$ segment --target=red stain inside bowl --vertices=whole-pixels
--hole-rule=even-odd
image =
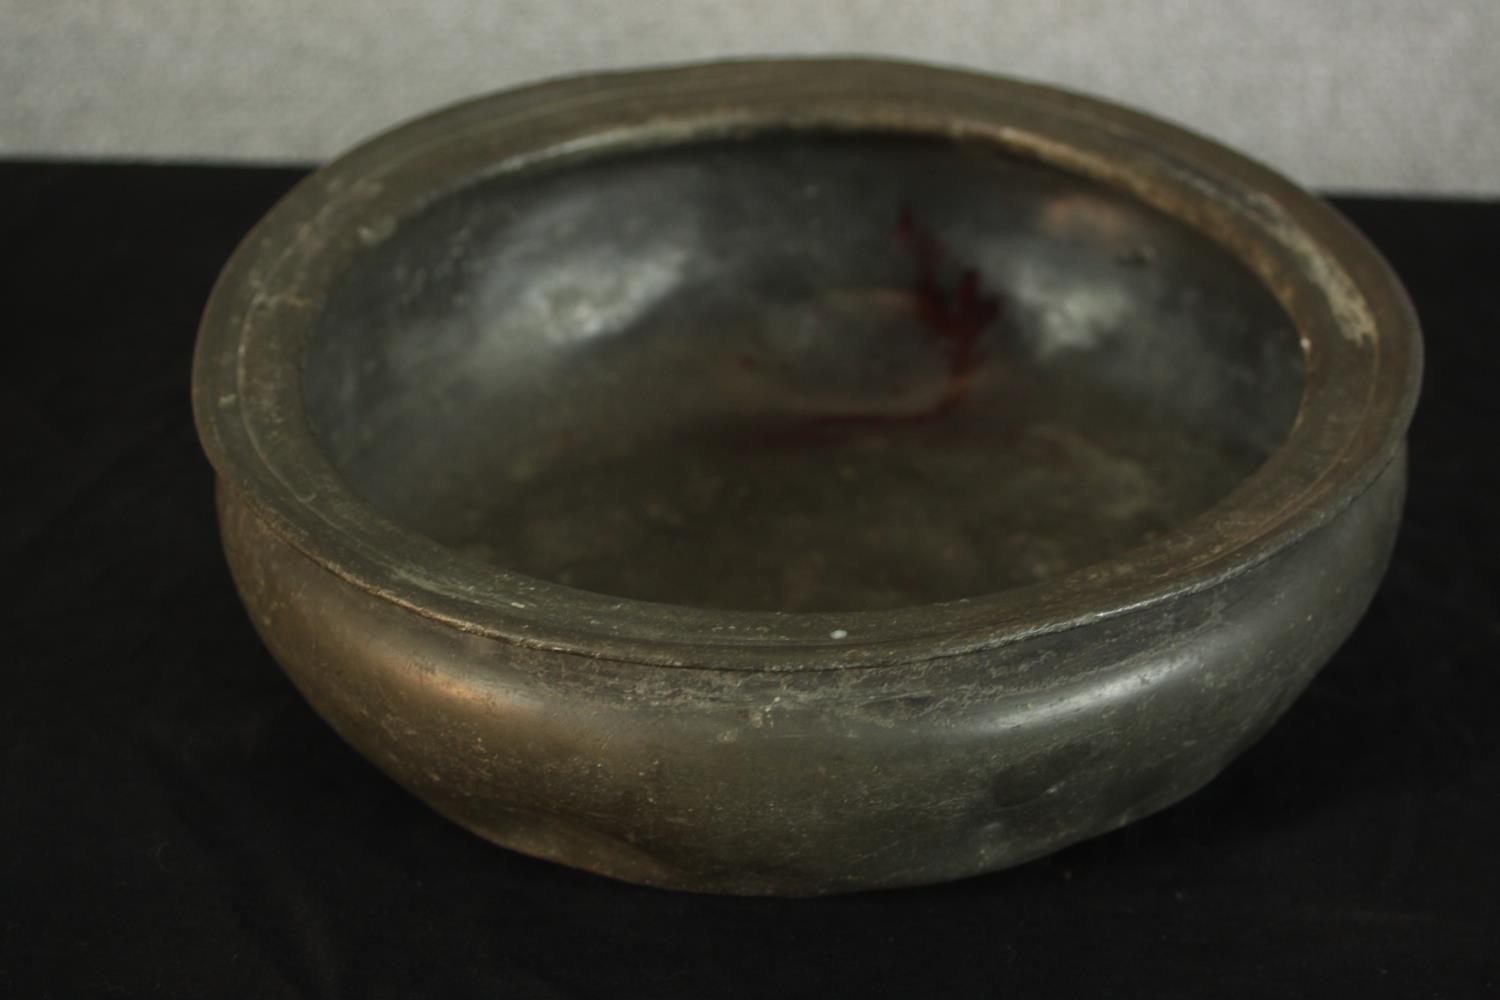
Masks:
[[[912,409],[879,409],[813,413],[754,436],[753,446],[799,446],[836,443],[850,433],[937,420],[961,404],[985,358],[981,334],[1001,317],[1003,300],[1000,294],[983,288],[977,269],[953,257],[941,240],[915,219],[908,205],[901,208],[893,233],[894,239],[912,258],[915,270],[908,290],[921,335],[929,337],[946,356],[946,369],[942,385],[931,403]],[[749,356],[739,356],[736,364],[749,371],[759,367]],[[957,277],[945,285],[944,272]]]
[[[912,290],[918,317],[928,331],[940,338],[948,355],[948,375],[943,391],[930,410],[911,415],[908,419],[939,415],[951,409],[961,401],[983,359],[980,337],[982,331],[1000,317],[1001,297],[982,288],[977,270],[960,262],[956,289],[951,292],[942,285],[939,276],[940,265],[949,255],[942,242],[914,219],[909,207],[903,207],[896,228],[896,239],[915,257],[916,270]]]

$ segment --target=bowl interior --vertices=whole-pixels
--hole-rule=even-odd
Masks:
[[[1285,439],[1300,405],[1304,362],[1292,323],[1266,289],[1234,258],[1183,224],[1092,182],[978,145],[931,139],[784,133],[634,152],[477,181],[417,209],[389,231],[365,233],[370,245],[334,287],[307,351],[302,379],[312,431],[346,481],[381,513],[476,560],[603,594],[713,608],[803,611],[871,610],[968,597],[1037,582],[1117,554],[1192,519],[1232,491]]]

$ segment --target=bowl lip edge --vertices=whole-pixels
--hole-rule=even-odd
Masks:
[[[1135,611],[1218,585],[1263,562],[1328,522],[1369,487],[1398,451],[1415,403],[1421,367],[1420,331],[1406,293],[1377,251],[1332,208],[1273,172],[1216,143],[1152,117],[1056,88],[914,63],[861,59],[740,60],[575,76],[474,98],[376,135],[303,180],[249,232],[223,270],[205,311],[194,359],[193,397],[200,438],[222,482],[236,491],[277,535],[315,562],[364,591],[462,631],[523,645],[648,664],[758,670],[799,670],[918,661],[966,653]],[[624,99],[620,86],[661,94],[696,82],[733,80],[731,89],[786,87],[788,78],[867,81],[873,76],[897,81],[896,92],[972,90],[1047,114],[1078,115],[1131,141],[1167,144],[1173,153],[1227,174],[1257,212],[1272,204],[1278,220],[1314,234],[1307,267],[1330,266],[1350,279],[1365,302],[1375,297],[1370,334],[1386,363],[1364,399],[1379,423],[1359,441],[1353,454],[1335,453],[1337,482],[1314,502],[1293,510],[1268,531],[1246,533],[1223,559],[1157,580],[1132,579],[1128,570],[1099,586],[1067,587],[1053,604],[1017,608],[1017,600],[1043,584],[888,611],[826,612],[740,612],[661,604],[594,594],[501,571],[483,571],[456,588],[448,586],[452,565],[434,580],[397,565],[392,553],[360,551],[317,510],[328,497],[296,495],[266,473],[276,454],[234,433],[255,419],[243,404],[240,333],[255,309],[272,316],[293,304],[268,298],[255,271],[270,248],[286,242],[312,203],[349,190],[359,170],[397,151],[434,141],[444,130],[519,104],[555,107],[582,96],[605,108]],[[236,348],[235,383],[228,387],[219,351]],[[1067,170],[1073,149],[1063,141],[1046,161]],[[1233,513],[1238,489],[1202,515]],[[414,532],[386,523],[415,543],[407,553],[424,549]],[[515,584],[536,598],[517,601]],[[1298,440],[1295,427],[1277,455]],[[1321,373],[1338,386],[1343,372]]]

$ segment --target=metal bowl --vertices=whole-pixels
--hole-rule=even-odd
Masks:
[[[203,318],[193,384],[199,431],[218,474],[222,533],[239,590],[270,650],[322,716],[369,759],[439,811],[500,845],[627,880],[697,890],[751,894],[814,894],[941,881],[1016,864],[1161,809],[1200,787],[1271,724],[1355,625],[1387,562],[1404,490],[1404,433],[1417,396],[1421,342],[1410,305],[1379,255],[1327,206],[1259,165],[1172,126],[1088,98],[963,72],[868,60],[733,63],[562,80],[458,105],[374,139],[307,178],[256,227],[227,266]]]

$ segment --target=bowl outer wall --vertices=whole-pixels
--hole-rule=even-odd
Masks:
[[[1219,585],[1075,629],[905,667],[757,673],[604,661],[465,633],[371,595],[323,568],[280,538],[228,488],[220,491],[221,525],[236,583],[259,633],[305,697],[344,739],[437,811],[507,848],[629,881],[694,891],[801,896],[936,882],[1004,868],[1115,828],[1170,805],[1204,784],[1271,725],[1347,636],[1366,608],[1389,558],[1404,495],[1404,454],[1342,515],[1286,551]]]

